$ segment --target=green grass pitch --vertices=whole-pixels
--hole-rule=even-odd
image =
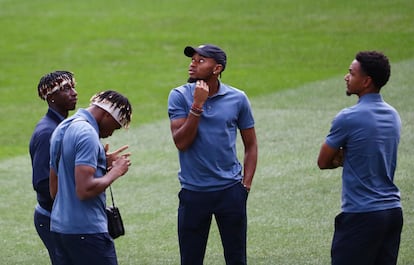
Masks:
[[[143,265],[180,264],[176,228],[177,194],[179,187],[176,175],[178,168],[177,152],[171,139],[167,114],[167,97],[170,89],[186,81],[189,61],[183,54],[183,47],[209,42],[220,46],[228,53],[228,65],[221,81],[244,90],[251,99],[259,144],[259,162],[248,204],[248,263],[254,265],[329,264],[333,221],[340,208],[340,170],[319,171],[316,164],[319,147],[328,131],[332,119],[339,110],[356,102],[356,97],[346,97],[343,78],[356,52],[360,50],[377,49],[387,54],[392,64],[391,80],[383,90],[384,99],[399,110],[403,123],[396,182],[401,191],[405,219],[398,265],[414,265],[414,172],[412,147],[414,143],[414,100],[412,94],[414,59],[414,2],[407,0],[350,1],[264,0],[192,1],[186,0],[92,1],[20,1],[0,0],[0,220],[0,264],[48,264],[47,254],[33,226],[33,211],[36,200],[31,185],[31,172],[28,144],[34,126],[46,110],[46,104],[37,97],[37,83],[43,74],[60,68],[75,72],[79,97],[78,108],[87,106],[90,98],[97,90],[114,89],[128,96],[134,107],[133,121],[129,130],[118,131],[110,138],[102,141],[114,148],[129,143],[133,165],[129,172],[113,185],[114,196],[124,218],[126,235],[115,241],[120,264]],[[212,225],[205,261],[206,265],[224,264],[217,228]]]

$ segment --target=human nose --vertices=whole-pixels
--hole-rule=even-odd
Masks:
[[[77,96],[78,93],[77,92],[75,88],[73,87],[71,90],[71,94]]]

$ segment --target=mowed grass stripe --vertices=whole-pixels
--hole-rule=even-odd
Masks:
[[[329,264],[329,254],[333,228],[333,220],[340,208],[340,170],[320,171],[315,164],[320,145],[329,129],[330,123],[336,113],[342,108],[356,103],[357,97],[345,97],[345,85],[341,75],[328,80],[308,84],[298,88],[251,99],[256,121],[256,127],[259,143],[259,162],[253,187],[248,200],[249,216],[248,255],[250,264],[293,264]],[[179,186],[176,174],[178,169],[177,152],[171,139],[168,120],[164,119],[153,123],[135,127],[128,130],[116,132],[112,138],[102,141],[115,148],[125,144],[130,144],[133,165],[128,174],[114,184],[114,196],[123,214],[127,235],[116,240],[120,264],[179,264],[178,246],[176,232],[176,211],[178,204],[177,194]],[[47,264],[46,250],[37,236],[32,223],[33,208],[35,203],[35,194],[32,190],[30,162],[28,154],[0,162],[1,226],[0,237],[4,246],[0,251],[2,264]],[[405,221],[398,264],[410,265],[414,259],[414,231],[413,227],[414,211],[414,181],[412,177],[414,156],[411,149],[414,144],[413,128],[414,120],[414,104],[410,86],[414,80],[411,70],[414,66],[414,59],[392,65],[392,75],[390,83],[383,89],[383,98],[398,109],[403,121],[403,128],[396,179],[401,189],[405,216]],[[217,227],[213,224],[206,255],[206,265],[223,264],[222,252]],[[347,68],[344,64],[344,74]]]

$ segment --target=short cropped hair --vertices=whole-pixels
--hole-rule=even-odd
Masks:
[[[388,82],[391,73],[391,69],[389,61],[387,57],[383,53],[375,51],[362,51],[357,53],[355,58],[360,64],[362,71],[367,75],[371,77],[376,88],[379,90]]]

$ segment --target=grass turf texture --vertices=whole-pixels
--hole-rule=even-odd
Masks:
[[[107,1],[82,1],[60,2],[43,1],[21,2],[0,0],[0,26],[2,34],[0,41],[0,109],[1,135],[0,164],[1,224],[0,239],[3,245],[0,251],[2,264],[47,264],[46,252],[32,225],[32,211],[36,200],[30,181],[30,163],[27,153],[27,145],[34,125],[46,110],[46,104],[37,98],[36,87],[40,76],[56,69],[68,69],[75,72],[78,83],[79,100],[78,107],[86,107],[91,94],[111,87],[127,95],[134,105],[134,119],[130,131],[117,131],[109,141],[113,148],[125,143],[131,144],[134,165],[126,176],[114,185],[114,194],[125,220],[127,236],[116,240],[120,264],[178,264],[178,248],[176,234],[176,216],[178,183],[176,176],[178,164],[166,117],[166,101],[169,89],[186,81],[188,60],[181,54],[185,45],[212,42],[221,46],[228,52],[229,62],[222,80],[246,91],[251,99],[256,119],[260,153],[258,169],[252,192],[249,197],[249,233],[248,252],[250,264],[328,264],[333,219],[339,210],[340,171],[319,171],[316,166],[316,156],[333,117],[341,108],[355,103],[355,97],[345,98],[342,78],[357,50],[380,49],[390,57],[392,65],[391,82],[384,89],[384,97],[400,111],[404,126],[396,178],[401,190],[406,213],[399,264],[411,264],[414,259],[413,202],[413,155],[410,150],[413,145],[413,99],[408,96],[411,92],[414,46],[412,1],[316,1],[210,1],[209,5],[187,1],[124,1],[122,5]],[[206,256],[206,264],[224,264],[217,232],[214,225]]]
[[[0,25],[2,36],[0,40],[0,121],[2,125],[0,129],[0,158],[7,158],[26,153],[28,140],[35,124],[45,111],[46,104],[37,97],[36,87],[41,75],[60,68],[74,71],[78,84],[79,100],[78,107],[86,107],[89,99],[95,92],[111,88],[118,90],[130,98],[135,110],[133,127],[166,117],[166,100],[169,90],[187,80],[187,67],[189,60],[182,55],[184,46],[210,42],[222,46],[228,53],[228,66],[223,75],[223,80],[243,89],[252,97],[299,86],[305,83],[324,79],[343,72],[357,50],[370,49],[382,50],[395,62],[412,57],[414,53],[413,1],[358,1],[277,1],[271,0],[247,1],[221,1],[197,2],[185,0],[169,1],[125,1],[121,3],[94,0],[88,1],[12,1],[0,0]]]
[[[260,146],[260,159],[252,190],[248,202],[248,264],[278,264],[282,265],[313,264],[329,264],[330,246],[333,230],[333,220],[340,208],[340,169],[321,171],[315,166],[320,145],[329,129],[332,118],[342,108],[354,104],[358,98],[344,96],[345,87],[341,75],[327,80],[307,84],[294,89],[269,94],[251,99],[257,123],[257,133]],[[170,136],[168,120],[164,119],[159,121],[118,132],[111,138],[104,141],[114,148],[129,142],[133,165],[128,173],[113,185],[115,199],[122,212],[127,235],[115,240],[120,264],[179,264],[178,246],[176,232],[176,211],[178,204],[177,193],[179,189],[176,173],[178,169],[177,154]],[[24,155],[0,162],[0,193],[2,197],[0,207],[2,213],[0,237],[4,246],[0,249],[2,264],[47,264],[47,255],[32,225],[32,213],[35,202],[29,179],[30,173],[30,159]],[[410,149],[414,144],[414,101],[409,96],[414,78],[410,73],[414,65],[414,60],[393,64],[393,77],[382,93],[385,100],[399,109],[404,128],[402,133],[396,182],[401,189],[405,218],[398,265],[410,265],[414,259],[414,216],[413,199],[414,181],[412,177],[414,156]],[[224,264],[217,228],[213,223],[205,260],[206,265]]]

